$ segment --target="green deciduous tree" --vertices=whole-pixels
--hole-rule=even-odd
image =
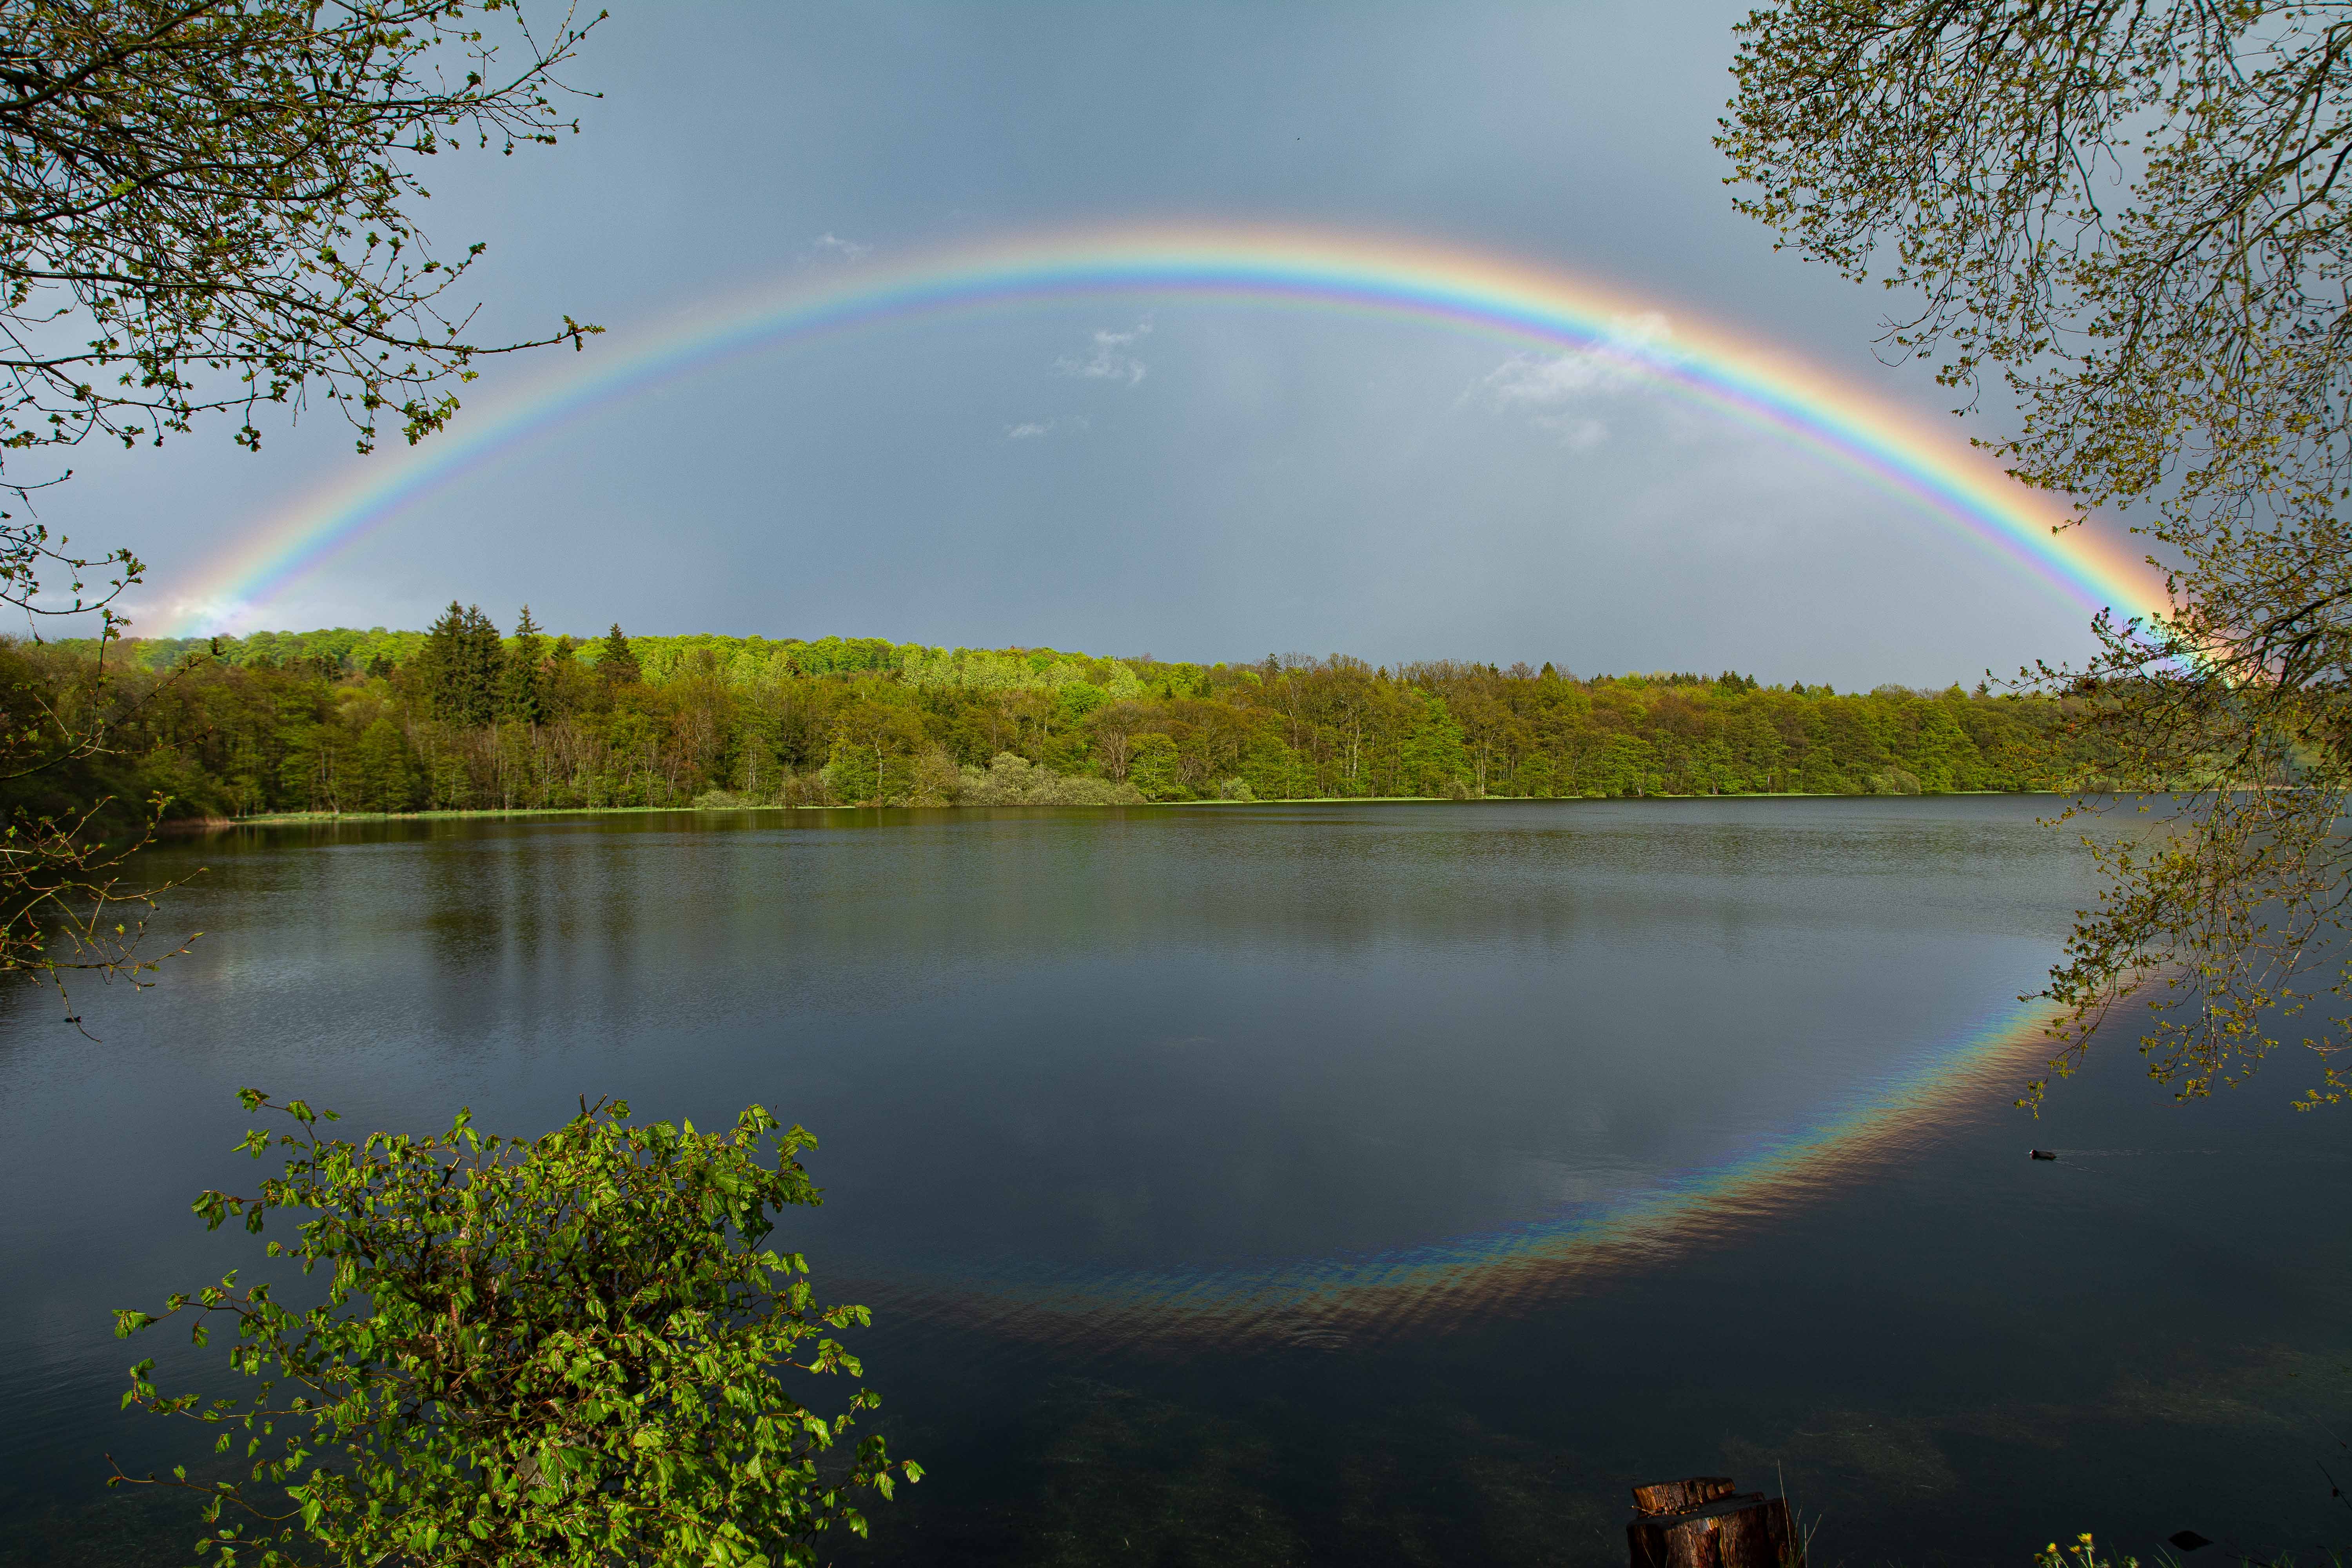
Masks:
[[[142,984],[157,960],[139,955],[147,921],[168,885],[142,882],[130,877],[130,857],[147,839],[176,795],[174,770],[156,768],[142,780],[121,777],[119,728],[137,709],[114,689],[105,658],[111,635],[100,638],[100,656],[85,666],[61,668],[21,645],[0,646],[0,804],[6,822],[0,831],[0,974],[46,979],[64,998],[66,975],[83,971]]]
[[[526,343],[470,338],[461,281],[482,247],[436,256],[410,216],[427,156],[462,147],[551,142],[561,128],[555,75],[586,32],[569,14],[551,30],[528,28],[513,0],[318,5],[275,0],[0,0],[0,601],[37,616],[96,615],[101,648],[123,625],[111,606],[143,571],[131,549],[79,550],[31,517],[32,492],[70,474],[25,464],[96,436],[132,444],[187,430],[201,414],[232,413],[241,444],[257,446],[259,411],[328,404],[348,418],[367,450],[388,416],[411,442],[445,425],[475,358],[596,331],[570,321]],[[121,858],[145,837],[107,797],[91,795],[32,812],[12,805],[0,849],[0,974],[58,976],[72,967],[137,976],[138,908],[161,889],[127,889]],[[42,782],[101,773],[113,746],[107,731],[58,725],[58,712],[10,703],[0,715],[0,773],[12,795],[55,795]],[[111,715],[121,705],[97,699],[85,714]]]
[[[392,813],[414,810],[418,795],[418,770],[414,750],[399,725],[388,717],[378,717],[361,733],[354,750],[353,769],[357,778],[353,802],[359,810]]]
[[[2161,549],[2172,609],[2153,624],[2098,620],[2102,653],[2082,669],[2040,669],[2035,677],[2088,698],[2107,776],[2174,792],[2163,833],[2105,852],[2106,889],[2078,926],[2047,993],[2073,1010],[2054,1067],[2066,1072],[2116,1000],[2140,992],[2156,1009],[2144,1043],[2155,1076],[2190,1096],[2241,1078],[2289,1037],[2316,1054],[2304,1105],[2352,1095],[2340,1058],[2352,951],[2338,936],[2352,845],[2336,828],[2352,783],[2352,10],[2342,5],[2189,0],[1783,0],[1743,23],[1733,108],[1720,138],[1746,190],[1738,205],[1811,256],[1897,291],[1889,347],[1937,359],[1942,379],[1971,399],[1990,374],[2021,411],[2017,435],[1993,444],[2017,477],[2092,509],[2124,510]]]
[[[846,803],[881,804],[909,790],[914,773],[914,754],[924,737],[919,715],[908,708],[868,693],[860,693],[837,710],[835,716],[835,741],[824,773],[835,796]]]
[[[256,1382],[248,1396],[165,1395],[142,1360],[125,1402],[215,1428],[220,1450],[251,1461],[246,1481],[116,1477],[204,1496],[207,1550],[222,1563],[695,1565],[813,1564],[814,1537],[833,1525],[865,1532],[854,1496],[921,1475],[867,1435],[843,1464],[824,1458],[876,1397],[860,1388],[829,1418],[793,1398],[782,1378],[797,1373],[863,1375],[857,1360],[825,1331],[867,1322],[865,1308],[816,1305],[801,1256],[767,1246],[782,1210],[820,1201],[795,1156],[814,1141],[753,1105],[726,1131],[629,1124],[625,1104],[598,1105],[536,1141],[481,1135],[462,1112],[445,1136],[376,1134],[356,1143],[324,1134],[331,1114],[245,1089],[247,1110],[282,1111],[293,1131],[249,1131],[242,1147],[256,1159],[282,1151],[286,1164],[250,1198],[207,1191],[195,1206],[211,1229],[235,1219],[259,1235],[273,1218],[297,1225],[267,1250],[326,1277],[322,1304],[300,1312],[232,1271],[214,1286],[170,1298],[162,1313],[117,1312],[123,1338],[184,1315],[201,1346],[212,1323],[234,1328],[233,1365]]]
[[[1186,793],[1179,781],[1177,747],[1166,733],[1148,732],[1134,735],[1129,744],[1126,782],[1132,783],[1148,800],[1173,799]]]

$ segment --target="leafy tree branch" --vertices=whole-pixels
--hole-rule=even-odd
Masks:
[[[60,617],[97,617],[99,657],[82,718],[103,719],[106,653],[127,624],[114,606],[144,569],[131,548],[79,552],[33,516],[35,496],[71,472],[24,473],[32,455],[104,435],[128,447],[190,430],[203,414],[234,413],[238,442],[257,447],[267,405],[297,416],[318,400],[340,411],[367,452],[388,419],[413,443],[446,425],[476,358],[583,337],[597,329],[573,321],[515,342],[477,337],[461,283],[483,248],[436,255],[414,220],[425,160],[470,146],[510,153],[578,127],[560,115],[558,73],[595,23],[567,10],[551,31],[535,31],[513,0],[0,0],[0,597],[34,628]],[[169,802],[130,822],[109,798],[86,796],[10,812],[0,865],[0,975],[34,975],[58,984],[68,968],[136,979],[152,964],[136,955],[136,912],[164,889],[130,889],[121,872]],[[77,730],[37,682],[17,681],[0,695],[0,774],[67,773],[111,748],[104,724]]]
[[[2074,1006],[2054,1067],[2068,1071],[2108,1008],[2124,996],[2151,996],[2150,1072],[2188,1096],[2240,1079],[2289,1037],[2308,1047],[2316,1075],[2299,1104],[2346,1099],[2344,1005],[2352,978],[2336,889],[2352,866],[2338,823],[2352,773],[2352,538],[2341,509],[2352,496],[2352,239],[2343,180],[2352,152],[2352,6],[2244,0],[1784,0],[1741,24],[1736,95],[1719,134],[1745,210],[1801,251],[1902,300],[1882,340],[1897,354],[1930,356],[1971,408],[1991,373],[2021,410],[2016,435],[1989,443],[2021,480],[2070,497],[2079,522],[2103,507],[2125,513],[2160,550],[2171,611],[2149,623],[2098,619],[2099,653],[2082,668],[2032,670],[2028,679],[2088,700],[2104,775],[2166,795],[2158,826],[2142,848],[2110,853],[2106,899],[2082,918],[2048,994]]]

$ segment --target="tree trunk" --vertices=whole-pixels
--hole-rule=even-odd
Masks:
[[[1801,1550],[1785,1499],[1769,1498],[1761,1493],[1735,1494],[1728,1478],[1696,1478],[1686,1480],[1636,1487],[1633,1493],[1641,1515],[1628,1524],[1631,1568],[1803,1568]]]

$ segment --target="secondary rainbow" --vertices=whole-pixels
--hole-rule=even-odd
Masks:
[[[1657,387],[1781,437],[1905,498],[1917,515],[1952,528],[2088,608],[2153,616],[2168,607],[2147,565],[2083,530],[2058,531],[2063,511],[1979,458],[1952,428],[1935,426],[1782,352],[1695,320],[1690,311],[1523,261],[1389,236],[1225,224],[1058,231],[982,243],[785,280],[698,307],[644,330],[589,341],[583,354],[553,353],[539,378],[488,407],[462,412],[450,430],[415,449],[388,450],[266,517],[180,595],[162,633],[187,637],[264,607],[293,583],[461,474],[583,413],[729,359],[893,322],[1108,299],[1171,303],[1199,301],[1406,321],[1491,338],[1528,354],[1601,353]],[[1663,331],[1637,326],[1664,317]]]

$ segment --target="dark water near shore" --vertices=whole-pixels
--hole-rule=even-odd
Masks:
[[[337,1107],[353,1125],[428,1130],[463,1102],[493,1130],[542,1131],[587,1094],[625,1097],[642,1116],[723,1121],[753,1099],[813,1130],[827,1202],[780,1239],[810,1254],[821,1291],[875,1308],[862,1350],[893,1447],[930,1468],[847,1557],[908,1563],[1622,1563],[1626,1486],[1698,1472],[1787,1486],[1820,1528],[1817,1562],[2024,1563],[2042,1542],[2086,1528],[2143,1554],[2184,1526],[2257,1552],[2352,1543],[2352,1516],[2321,1474],[2351,1472],[2347,1111],[2290,1112],[2304,1069],[2284,1057],[2246,1091],[2180,1107],[2142,1078],[2127,1017],[2035,1124],[2009,1106],[2034,1062],[2031,991],[2087,889],[2071,836],[2035,826],[2047,801],[1964,798],[629,816],[255,830],[164,851],[158,868],[210,868],[167,911],[205,936],[153,991],[79,994],[96,1044],[56,1025],[57,1005],[20,992],[0,1019],[1,1331],[0,1563],[184,1562],[169,1508],[100,1489],[106,1450],[137,1468],[168,1461],[178,1432],[114,1413],[127,1361],[106,1313],[216,1276],[246,1252],[187,1215],[197,1189],[251,1184],[233,1090],[248,1083]],[[215,1358],[161,1349],[170,1377],[215,1380]]]

